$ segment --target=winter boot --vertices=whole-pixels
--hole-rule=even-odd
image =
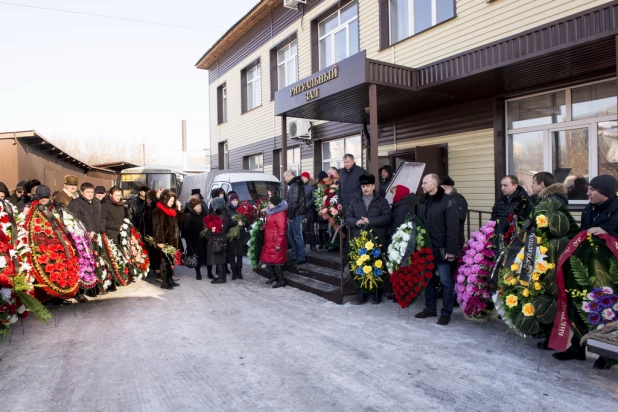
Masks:
[[[159,270],[155,270],[155,281],[159,283],[162,283],[163,281],[163,279],[161,275],[161,271]]]
[[[243,279],[242,270],[242,265],[236,265],[237,275],[237,279],[241,280]]]
[[[217,271],[218,279],[213,280],[211,283],[216,284],[226,283],[226,279],[227,275],[226,273],[227,265],[217,265]]]
[[[232,280],[234,280],[238,279],[237,266],[235,265],[229,265],[231,266],[232,274]]]
[[[287,286],[286,285],[285,280],[283,274],[283,266],[279,265],[275,267],[275,271],[277,278],[277,283],[272,287],[274,288],[278,288]]]
[[[196,275],[196,279],[198,280],[202,280],[201,268],[199,266],[195,268]]]
[[[212,271],[212,267],[211,265],[207,265],[207,277],[212,280],[213,279],[215,279],[213,274]]]
[[[264,282],[267,284],[271,284],[274,283],[277,279],[276,271],[275,270],[275,266],[270,266],[271,272],[271,276],[268,281]]]

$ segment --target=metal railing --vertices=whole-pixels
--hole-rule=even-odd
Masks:
[[[466,225],[466,234],[465,238],[470,239],[472,231],[472,217],[474,216],[477,221],[475,219],[475,223],[478,223],[478,227],[474,228],[477,230],[483,226],[491,217],[491,212],[478,210],[473,210],[469,209],[467,212]],[[483,216],[486,215],[486,217]]]

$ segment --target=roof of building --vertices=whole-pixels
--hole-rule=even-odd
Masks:
[[[79,160],[72,156],[45,137],[33,130],[29,131],[0,132],[0,139],[15,139],[15,143],[20,142],[36,149],[50,156],[55,157],[62,162],[82,169],[86,172],[96,170],[111,173],[115,171],[104,168],[90,165],[84,162]]]
[[[261,0],[240,19],[224,34],[213,45],[199,60],[196,64],[197,68],[206,70],[216,62],[220,55],[224,52],[240,37],[261,21],[273,9],[280,5],[282,0]]]
[[[131,162],[121,161],[113,161],[115,162],[110,162],[93,165],[93,167],[112,170],[118,172],[119,172],[126,169],[136,167],[140,165],[132,163]]]

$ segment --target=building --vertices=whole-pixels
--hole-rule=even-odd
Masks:
[[[18,182],[36,179],[48,186],[52,192],[63,189],[65,175],[69,174],[78,176],[80,184],[87,181],[96,186],[101,185],[108,189],[117,184],[119,174],[112,170],[89,165],[73,157],[55,145],[35,131],[0,133],[0,151],[2,158],[0,165],[0,181],[4,182],[10,190],[14,189]]]
[[[296,9],[283,8],[283,0],[262,0],[221,37],[200,59],[196,67],[209,71],[211,161],[212,169],[259,169],[279,176],[287,168],[317,173],[331,165],[342,165],[343,153],[351,153],[374,174],[384,164],[396,165],[403,161],[427,162],[426,172],[451,175],[472,209],[488,211],[500,193],[499,181],[507,172],[519,176],[528,189],[532,174],[546,169],[571,187],[581,186],[600,173],[618,174],[616,51],[618,47],[618,0],[308,0]],[[311,140],[290,139],[291,123],[299,130],[311,125]],[[570,206],[576,210],[588,202],[574,189]]]

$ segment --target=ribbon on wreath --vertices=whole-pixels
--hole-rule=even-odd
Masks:
[[[565,351],[567,348],[570,329],[569,325],[568,306],[564,276],[563,267],[567,261],[581,245],[586,241],[588,234],[587,230],[583,230],[576,235],[569,243],[560,256],[558,260],[556,279],[558,290],[557,312],[548,345],[551,348],[560,351]],[[606,234],[596,235],[604,241],[614,256],[618,259],[618,239]]]
[[[537,245],[536,238],[536,231],[532,221],[528,219],[517,234],[511,240],[507,247],[503,247],[492,271],[491,278],[491,283],[497,283],[497,277],[500,269],[504,267],[504,262],[508,268],[512,264],[523,247],[525,247],[524,254],[524,260],[520,274],[520,280],[529,281],[534,268],[534,263]],[[515,218],[514,224],[517,223]]]
[[[416,249],[417,225],[416,219],[412,219],[412,233],[410,234],[410,238],[407,245],[405,253],[402,259],[399,263],[399,267],[407,267],[410,263],[410,257]]]

